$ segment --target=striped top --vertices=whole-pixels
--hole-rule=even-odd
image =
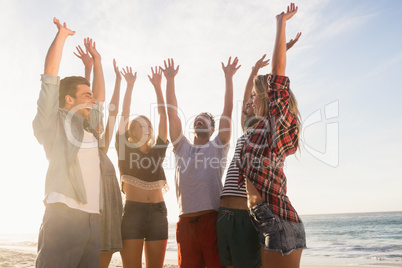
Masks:
[[[243,184],[239,189],[238,185],[239,173],[239,169],[237,165],[236,164],[236,160],[238,160],[240,155],[240,153],[246,138],[246,134],[243,134],[237,141],[235,149],[235,152],[230,165],[227,171],[225,183],[223,189],[221,196],[234,196],[247,198],[246,189],[245,184]]]

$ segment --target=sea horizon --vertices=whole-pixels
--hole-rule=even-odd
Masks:
[[[402,267],[402,211],[389,211],[385,212],[332,213],[322,214],[310,214],[300,215],[305,226],[307,241],[307,248],[303,252],[301,265],[323,265],[327,266],[335,265],[339,266],[360,265],[388,266],[395,267]],[[35,253],[37,244],[37,233],[30,233],[28,234],[0,234],[0,248],[4,248],[27,251],[31,253]],[[177,248],[175,236],[175,222],[169,222],[169,237],[165,259],[171,262],[177,261]],[[114,258],[120,258],[119,254],[114,254]]]
[[[298,214],[302,217],[304,216],[308,216],[329,215],[335,215],[360,214],[367,214],[384,213],[397,213],[402,212],[402,210],[393,210],[389,211],[377,211],[359,212],[339,212],[321,213],[314,213]]]
[[[326,213],[315,213],[299,214],[303,221],[303,217],[305,216],[331,216],[331,215],[335,216],[339,215],[360,214],[367,214],[386,213],[402,213],[402,210],[396,210],[394,211],[380,211],[360,212],[346,212]],[[40,232],[17,232],[3,233],[1,229],[0,231],[0,235],[30,235],[37,234]],[[177,222],[175,221],[170,221],[169,219],[168,223],[170,224],[174,224]]]

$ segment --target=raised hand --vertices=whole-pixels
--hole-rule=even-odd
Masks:
[[[266,56],[266,54],[264,54],[255,64],[252,68],[254,70],[258,72],[258,70],[268,65],[270,60],[270,59],[264,61],[264,60]]]
[[[96,43],[90,38],[88,37],[84,39],[84,44],[87,50],[93,58],[94,59],[101,59],[101,57],[99,53],[96,49]]]
[[[86,49],[85,54],[82,48],[79,45],[76,47],[78,54],[74,52],[73,53],[80,59],[81,59],[85,67],[90,68],[92,68],[93,64],[93,60],[91,56],[89,54],[87,48]]]
[[[236,57],[233,61],[233,63],[231,63],[231,57],[229,57],[227,65],[225,66],[223,62],[221,62],[222,68],[226,76],[232,77],[241,66],[242,65],[237,66],[238,62],[238,58]]]
[[[280,14],[276,16],[277,20],[282,20],[286,21],[293,17],[297,12],[298,11],[298,7],[293,3],[291,3],[290,6],[287,7],[287,13],[283,12]]]
[[[282,13],[276,16],[276,29],[276,34],[273,53],[272,60],[272,69],[271,74],[281,76],[285,76],[286,64],[286,53],[287,49],[286,38],[286,22],[296,14],[299,8],[292,2],[291,5],[287,7],[287,13],[282,12]]]
[[[55,16],[53,19],[53,23],[57,26],[59,33],[62,33],[66,35],[67,36],[71,36],[75,34],[75,31],[73,31],[67,28],[67,26],[65,22],[62,25],[60,22]]]
[[[114,70],[116,77],[117,80],[121,80],[122,78],[121,73],[116,63],[116,61],[117,60],[113,59],[113,64]]]
[[[166,59],[164,62],[165,69],[162,68],[163,73],[166,78],[167,79],[174,78],[178,72],[179,70],[179,64],[175,70],[174,65],[174,61],[171,57],[171,59],[168,59],[168,64],[166,64]]]
[[[155,72],[152,66],[151,69],[152,73],[152,77],[148,75],[148,77],[150,81],[156,89],[156,87],[160,87],[159,88],[161,87],[162,75],[162,68],[160,67],[155,66]]]
[[[59,20],[54,16],[53,23],[57,26],[58,31],[51,45],[50,46],[46,56],[45,63],[44,73],[49,75],[58,76],[59,69],[63,50],[65,42],[68,36],[71,36],[75,34],[75,31],[68,29],[66,23],[61,24]]]
[[[293,47],[294,44],[298,42],[299,39],[302,34],[300,31],[296,36],[295,39],[291,39],[290,41],[286,43],[286,50],[288,50],[292,47]]]
[[[127,66],[126,65],[126,69],[123,68],[121,72],[126,81],[128,85],[133,85],[135,82],[137,77],[137,73],[136,71],[133,75],[132,70],[132,68]]]
[[[153,84],[156,95],[158,107],[159,121],[158,131],[158,135],[165,143],[167,140],[167,118],[165,101],[163,97],[161,85],[162,77],[162,69],[159,65],[159,67],[155,66],[155,69],[151,66],[152,76],[148,75],[149,80]],[[169,79],[168,83],[172,83],[174,81]]]

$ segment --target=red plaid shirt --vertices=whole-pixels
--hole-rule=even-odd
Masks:
[[[269,74],[267,79],[268,81],[269,115],[262,118],[255,128],[250,131],[240,154],[240,158],[237,163],[239,167],[239,186],[243,185],[246,178],[250,180],[264,200],[266,200],[272,212],[276,214],[285,220],[293,222],[301,222],[300,218],[290,202],[286,194],[287,190],[287,180],[283,171],[283,167],[286,156],[295,153],[298,147],[298,133],[296,125],[297,117],[290,111],[289,104],[289,78],[285,76],[277,76]]]

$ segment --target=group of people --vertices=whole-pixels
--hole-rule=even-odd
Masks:
[[[163,165],[167,147],[172,143],[175,157],[175,185],[179,214],[176,230],[179,267],[299,267],[302,251],[307,246],[303,223],[286,195],[287,185],[283,169],[285,158],[296,152],[299,142],[300,122],[296,99],[289,87],[289,78],[285,76],[287,50],[297,42],[301,33],[287,43],[285,35],[286,22],[298,12],[293,2],[286,11],[276,16],[277,29],[272,60],[272,72],[267,75],[258,75],[259,70],[269,64],[263,55],[253,67],[244,91],[241,123],[244,134],[237,140],[235,152],[227,172],[224,187],[222,182],[231,136],[233,101],[233,77],[240,67],[238,59],[229,58],[226,64],[222,63],[225,81],[224,105],[216,138],[211,138],[215,130],[215,119],[210,113],[202,112],[194,119],[194,141],[190,141],[183,133],[175,90],[175,78],[179,70],[172,58],[164,61],[163,67],[153,66],[148,77],[155,90],[159,119],[157,136],[149,118],[144,115],[138,116],[130,121],[131,100],[137,75],[130,66],[120,70],[114,59],[115,87],[109,106],[108,119],[104,121],[105,84],[100,54],[91,38],[84,39],[85,50],[78,46],[76,56],[81,59],[85,67],[85,76],[71,76],[60,80],[58,76],[65,40],[76,33],[54,18],[58,31],[47,53],[36,115],[32,125],[38,142],[43,145],[49,164],[45,185],[45,212],[39,234],[36,267],[108,267],[113,253],[120,251],[123,267],[141,267],[143,250],[147,267],[163,267],[168,235],[167,209],[163,197],[168,187]],[[123,77],[127,83],[116,138],[120,184],[113,165],[107,155],[118,115],[121,83]],[[163,75],[166,80],[166,102],[161,85]],[[93,71],[92,90],[89,82]]]

